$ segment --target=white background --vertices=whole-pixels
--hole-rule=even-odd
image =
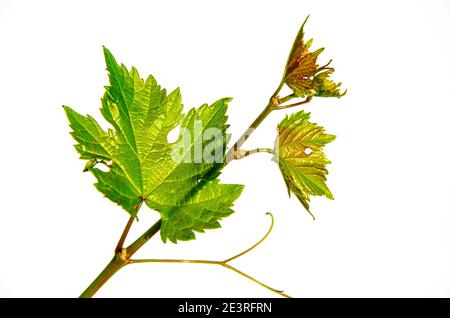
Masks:
[[[278,82],[291,44],[304,17],[311,14],[306,30],[308,37],[314,37],[314,47],[326,46],[322,62],[333,57],[336,77],[349,92],[343,99],[316,99],[304,108],[312,112],[312,119],[339,137],[325,150],[331,160],[329,183],[336,200],[312,199],[312,209],[317,218],[314,222],[295,198],[289,199],[282,179],[268,154],[258,154],[227,166],[221,178],[224,182],[245,183],[245,191],[235,205],[236,213],[221,222],[224,228],[197,235],[197,241],[163,244],[157,236],[138,253],[142,257],[223,259],[249,246],[265,232],[270,222],[264,212],[273,211],[276,221],[274,231],[264,245],[233,264],[265,282],[296,297],[371,297],[450,296],[450,36],[450,5],[448,1],[144,1],[0,1],[0,134],[1,138],[0,271],[0,297],[39,296],[76,297],[107,263],[128,215],[94,189],[92,176],[80,172],[84,165],[75,153],[62,103],[99,118],[100,97],[107,80],[101,46],[106,44],[120,62],[137,67],[145,77],[151,72],[168,90],[181,86],[185,107],[189,108],[227,96],[234,97],[229,113],[232,134],[236,138],[262,109]],[[97,296],[180,297],[271,297],[276,295],[229,271],[205,265],[143,264],[129,266],[120,272],[99,292]],[[272,114],[249,141],[248,148],[255,146],[270,147],[276,135],[275,126],[284,115],[282,111]],[[134,238],[157,219],[158,214],[147,209],[130,235]]]

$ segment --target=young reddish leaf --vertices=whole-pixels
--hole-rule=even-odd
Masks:
[[[296,96],[303,98],[308,96],[329,97],[342,97],[347,92],[340,93],[339,89],[340,83],[335,83],[329,79],[330,75],[334,72],[333,68],[329,67],[331,60],[326,64],[321,66],[317,63],[318,56],[323,52],[324,48],[320,48],[310,53],[309,49],[313,40],[304,41],[304,27],[309,17],[309,15],[303,23],[297,35],[287,61],[283,78],[285,83],[291,88]]]
[[[316,124],[309,122],[310,114],[300,111],[284,118],[278,125],[278,135],[275,146],[274,153],[274,157],[278,164],[288,190],[289,196],[292,191],[297,197],[308,212],[310,212],[309,202],[311,195],[318,196],[324,196],[330,199],[333,199],[332,193],[325,184],[326,176],[328,172],[325,166],[330,163],[323,151],[324,146],[335,139],[334,135],[326,134],[323,127],[321,127]]]

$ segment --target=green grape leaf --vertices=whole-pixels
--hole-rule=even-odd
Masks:
[[[284,77],[284,81],[292,90],[297,97],[303,98],[307,96],[328,97],[343,97],[346,93],[345,90],[342,94],[339,89],[342,83],[334,83],[330,78],[331,74],[335,71],[330,67],[331,59],[326,65],[320,66],[316,63],[319,56],[323,51],[324,47],[311,52],[309,50],[312,44],[313,40],[304,41],[304,27],[309,17],[309,15],[303,23],[294,42],[285,67]]]
[[[80,115],[69,107],[64,106],[72,130],[71,134],[78,143],[74,146],[82,159],[88,160],[85,169],[91,172],[97,179],[96,188],[112,201],[134,216],[138,207],[143,203],[160,213],[162,218],[161,237],[164,242],[168,239],[173,242],[195,239],[194,231],[199,232],[209,229],[221,227],[217,221],[233,212],[231,208],[243,189],[243,185],[221,184],[218,179],[228,138],[226,131],[228,127],[226,112],[230,98],[221,99],[210,105],[203,105],[183,115],[180,90],[176,89],[168,94],[151,75],[145,80],[141,78],[135,68],[127,69],[123,64],[119,65],[108,49],[104,48],[104,52],[110,83],[101,101],[101,113],[113,129],[103,130],[93,117]],[[172,143],[168,141],[168,134],[177,127],[181,127],[177,140]],[[99,165],[105,165],[107,169],[100,169]]]
[[[274,150],[274,159],[278,164],[288,190],[289,195],[294,193],[308,212],[311,213],[309,204],[310,196],[324,196],[333,200],[333,195],[325,183],[328,172],[325,166],[331,162],[326,157],[323,151],[323,147],[335,139],[334,135],[326,134],[323,127],[313,123],[309,122],[310,114],[300,111],[284,118],[278,125],[278,135]]]

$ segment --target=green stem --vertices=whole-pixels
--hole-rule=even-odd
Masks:
[[[250,136],[254,131],[274,109],[273,97],[265,108],[251,124],[244,133],[235,143],[228,151],[225,157],[225,165],[233,160],[238,158],[237,154],[239,150],[244,143]]]
[[[239,150],[237,154],[235,159],[241,159],[253,154],[260,153],[266,153],[273,154],[273,150],[270,148],[254,148],[256,149],[248,150]]]
[[[134,253],[156,234],[160,230],[161,226],[161,218],[148,230],[135,241],[127,248],[123,248],[117,252],[109,263],[97,277],[86,289],[80,296],[80,298],[89,298],[95,295],[96,292],[118,271],[123,267],[128,264],[131,257]]]
[[[116,254],[120,252],[122,249],[129,232],[130,232],[131,227],[133,224],[135,218],[134,216],[130,216],[130,217],[128,220],[127,224],[123,230],[122,235],[121,235],[119,240],[117,243],[116,249],[114,250]],[[134,212],[136,216],[140,209],[141,208],[142,202],[141,203],[137,205],[134,208]]]
[[[279,98],[279,103],[280,105],[292,99],[296,98],[295,94],[293,93],[291,94],[281,98]]]
[[[156,223],[153,224],[151,228],[150,228],[136,240],[126,249],[127,253],[127,254],[130,258],[136,252],[161,229],[161,225],[162,221],[160,218]]]
[[[98,276],[86,289],[80,296],[80,298],[90,298],[95,295],[96,292],[118,271],[122,268],[125,264],[119,255],[120,254],[115,254],[111,261],[109,263]]]
[[[203,260],[198,260],[178,259],[131,259],[128,264],[149,263],[175,263],[196,264],[205,264],[216,265],[220,265],[223,263],[219,261]]]
[[[286,109],[294,107],[305,104],[309,103],[312,99],[312,96],[308,96],[306,99],[292,104],[286,105],[282,105],[278,106],[278,109]]]

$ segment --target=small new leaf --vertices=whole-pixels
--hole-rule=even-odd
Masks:
[[[286,64],[283,80],[292,90],[297,97],[303,98],[308,96],[327,97],[341,97],[345,95],[346,91],[341,93],[339,89],[341,83],[335,83],[329,78],[334,71],[330,66],[331,60],[326,64],[320,67],[317,63],[318,56],[323,52],[324,48],[320,48],[312,52],[308,51],[312,44],[313,40],[304,41],[304,27],[309,17],[309,15],[305,20],[300,29],[294,42]]]
[[[84,168],[92,173],[97,179],[96,188],[112,201],[120,205],[131,215],[136,216],[135,208],[143,202],[160,213],[162,218],[161,235],[163,241],[191,240],[195,238],[193,231],[202,232],[206,229],[218,228],[220,219],[233,212],[231,208],[243,189],[243,185],[221,184],[217,178],[223,163],[216,161],[204,161],[202,150],[208,148],[209,153],[222,154],[225,150],[227,139],[226,130],[228,126],[226,113],[229,97],[219,100],[211,105],[203,105],[197,109],[191,109],[184,117],[182,110],[181,94],[178,88],[169,94],[161,88],[152,76],[142,80],[135,68],[128,69],[123,65],[119,65],[106,47],[104,51],[110,83],[102,100],[101,114],[114,129],[103,130],[93,117],[80,115],[72,109],[66,106],[64,108],[72,129],[72,136],[78,143],[75,147],[83,159],[89,160]],[[180,133],[176,142],[170,144],[167,139],[169,132],[181,124]],[[95,166],[98,162],[106,165],[107,171],[101,170]],[[200,148],[200,157],[191,159],[192,152],[197,153]],[[216,131],[215,135],[203,138],[210,131]]]
[[[323,147],[335,139],[334,135],[326,134],[323,127],[321,127],[316,124],[309,122],[310,114],[300,111],[284,118],[278,125],[278,138],[277,136],[274,152],[274,159],[277,161],[288,190],[289,195],[294,193],[308,212],[311,213],[309,203],[311,195],[316,196],[324,196],[333,200],[332,194],[325,183],[327,173],[326,164],[330,163],[323,151]]]

